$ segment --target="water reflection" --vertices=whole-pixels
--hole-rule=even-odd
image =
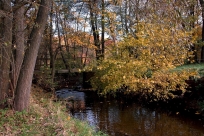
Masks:
[[[91,126],[95,127],[96,130],[100,130],[104,131],[110,135],[115,136],[173,136],[204,136],[204,130],[202,126],[196,122],[189,119],[184,118],[180,118],[177,116],[170,116],[165,113],[160,112],[151,110],[140,106],[134,103],[127,103],[121,100],[108,99],[110,98],[105,99],[100,97],[94,93],[88,92],[84,93],[82,101],[84,101],[85,109],[80,110],[82,111],[77,110],[73,112],[73,116],[76,118],[87,121]]]

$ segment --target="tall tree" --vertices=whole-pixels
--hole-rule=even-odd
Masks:
[[[17,83],[20,72],[20,71],[24,56],[25,44],[25,23],[24,14],[25,10],[25,6],[20,5],[21,1],[22,0],[16,0],[15,2],[15,6],[20,6],[19,8],[14,11],[14,18],[13,22],[15,22],[14,25],[14,31],[13,33],[14,37],[13,41],[14,47],[14,52],[12,62],[12,80],[11,89],[14,94],[16,87]]]
[[[28,48],[26,51],[22,66],[17,84],[16,91],[16,93],[14,103],[14,109],[18,111],[21,111],[27,109],[29,105],[29,100],[32,81],[33,74],[36,60],[41,41],[45,26],[46,25],[49,12],[49,8],[50,6],[51,0],[41,0],[41,1],[35,24],[30,35],[28,43]]]
[[[204,0],[199,0],[201,6],[202,12],[202,42],[204,42]],[[202,48],[201,56],[201,60],[204,61],[204,45]]]
[[[102,0],[102,6],[101,4],[102,9],[101,18],[101,26],[102,30],[101,35],[101,44],[102,52],[102,56],[104,59],[105,47],[105,2],[106,1]]]
[[[51,7],[50,18],[50,22],[49,26],[50,24],[49,28],[50,32],[49,30],[49,46],[50,60],[51,75],[51,80],[52,88],[55,88],[53,87],[55,72],[55,60],[53,48],[53,39],[52,41],[53,37],[53,22],[52,18],[53,14],[53,6],[54,4],[52,0]],[[53,90],[54,92],[54,89]]]
[[[66,69],[68,69],[68,67],[65,57],[63,53],[63,51],[62,47],[63,49],[62,44],[62,39],[60,27],[60,18],[61,18],[59,9],[56,9],[56,24],[58,39],[58,47],[60,50],[60,54],[61,56]],[[56,8],[58,8],[57,6]]]
[[[3,16],[2,20],[1,18],[2,23],[1,28],[2,26],[2,32],[0,44],[1,44],[0,47],[1,52],[0,55],[0,92],[0,103],[1,105],[4,101],[5,103],[5,98],[8,97],[8,93],[10,81],[9,77],[10,71],[11,52],[12,42],[12,16],[13,18],[12,11],[11,0],[3,0],[1,1],[2,7],[2,9],[1,9],[3,12],[1,16]]]
[[[99,11],[97,5],[99,4],[95,1],[90,1],[88,7],[89,5],[90,17],[90,22],[91,26],[94,39],[94,43],[97,49],[96,50],[96,59],[99,60],[100,56],[101,49],[100,46],[99,31],[97,20],[97,18]]]

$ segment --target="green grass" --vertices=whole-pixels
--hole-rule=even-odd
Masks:
[[[204,63],[197,63],[193,64],[188,64],[177,67],[176,69],[182,70],[183,69],[193,69],[200,70],[204,70]]]
[[[198,63],[200,64],[196,63],[194,64],[188,64],[180,66],[174,69],[175,70],[179,70],[177,71],[182,70],[196,70],[201,77],[203,77],[204,75],[204,63]]]
[[[39,136],[43,135],[50,136],[101,136],[105,136],[107,135],[101,132],[96,132],[92,127],[88,125],[88,123],[72,118],[68,113],[64,104],[60,102],[53,102],[52,98],[50,93],[44,93],[42,89],[41,89],[37,87],[33,89],[31,97],[30,107],[28,111],[18,112],[16,112],[10,109],[6,109],[0,110],[0,135],[19,136]]]

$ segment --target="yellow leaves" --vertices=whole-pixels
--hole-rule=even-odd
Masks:
[[[93,49],[95,49],[96,48],[94,44],[93,37],[89,34],[85,32],[79,32],[81,31],[75,32],[72,30],[68,29],[67,31],[70,33],[66,35],[68,44],[70,46],[79,46],[88,48]]]
[[[121,41],[108,52],[110,55],[100,63],[96,72],[96,77],[98,78],[93,78],[92,83],[97,87],[105,92],[111,91],[115,91],[123,86],[127,86],[129,90],[136,91],[147,91],[153,93],[157,99],[162,95],[162,99],[167,99],[172,96],[170,93],[171,90],[179,89],[184,90],[186,86],[185,80],[191,75],[194,75],[195,73],[187,71],[181,71],[177,72],[170,70],[175,67],[183,64],[187,60],[189,56],[193,55],[193,52],[189,52],[189,45],[194,42],[192,38],[191,32],[186,32],[180,29],[161,24],[150,24],[141,22],[138,26],[135,27],[137,31],[136,38],[130,35]]]
[[[67,120],[69,121],[71,119],[70,115],[68,115]]]
[[[192,33],[192,39],[194,40],[198,40],[202,38],[202,30],[201,26],[196,26]]]
[[[138,41],[142,40],[140,41],[143,43],[147,43],[151,45],[148,46],[167,46],[183,44],[184,45],[186,44],[186,40],[190,40],[190,38],[191,32],[186,32],[180,29],[176,29],[172,27],[173,28],[169,28],[169,26],[160,24],[150,24],[141,22],[139,26],[137,27],[140,31],[136,34],[138,38]],[[154,44],[151,44],[152,42]],[[144,26],[146,27],[143,27]],[[144,41],[145,39],[145,42]]]
[[[116,13],[114,12],[107,11],[107,13],[106,13],[111,20],[111,21],[115,20],[116,16]]]

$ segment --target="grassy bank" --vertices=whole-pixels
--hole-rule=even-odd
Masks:
[[[62,136],[102,136],[106,135],[101,132],[96,132],[85,122],[80,121],[71,117],[66,110],[66,107],[60,102],[53,102],[53,101],[51,97],[51,93],[45,93],[41,88],[34,86],[33,85],[32,90],[30,105],[28,112],[15,112],[12,110],[8,109],[4,110],[0,110],[0,135],[7,135],[12,136],[16,135],[25,136],[40,135],[38,136],[44,135],[49,136],[53,135]]]
[[[180,66],[174,69],[175,71],[179,70],[177,71],[182,70],[191,70],[189,69],[196,70],[198,72],[199,76],[203,77],[204,75],[204,63],[197,63],[193,64],[189,64]]]

